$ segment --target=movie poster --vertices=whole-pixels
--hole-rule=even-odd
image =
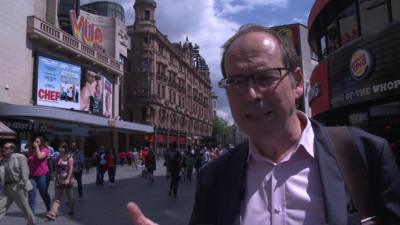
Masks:
[[[112,102],[113,90],[113,86],[111,82],[108,79],[104,78],[104,83],[103,102],[103,116],[108,117],[108,118],[112,117]]]
[[[113,88],[113,83],[105,77],[96,72],[89,70],[87,70],[82,74],[81,87],[80,110],[89,112],[90,113],[98,115],[102,115],[106,117],[112,117]]]
[[[80,110],[80,89],[81,71],[81,67],[71,64],[49,58],[41,56],[38,56],[37,85],[37,93],[36,104],[39,105],[69,109]]]
[[[103,86],[104,81],[104,77],[95,72],[90,70],[86,70],[82,77],[81,84],[80,110],[89,112],[95,114],[102,115],[102,109],[103,91],[104,87]]]

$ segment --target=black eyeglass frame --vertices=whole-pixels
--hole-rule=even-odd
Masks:
[[[282,75],[282,71],[284,70],[288,71],[289,74],[290,70],[291,69],[284,67],[279,67],[277,68],[273,68],[257,72],[254,73],[249,76],[235,76],[222,79],[218,82],[218,86],[221,88],[227,89],[230,87],[234,86],[239,83],[238,81],[242,79],[245,79],[247,85],[249,79],[253,79],[253,81],[255,81],[257,76],[261,76],[265,75],[263,73],[270,71],[279,71],[279,75],[281,76],[275,80],[281,80],[284,76]],[[229,85],[229,81],[232,81],[231,85],[230,83]]]

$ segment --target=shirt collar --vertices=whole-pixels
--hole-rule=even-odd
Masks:
[[[312,128],[310,119],[306,116],[306,114],[300,111],[297,111],[297,115],[302,122],[302,123],[306,122],[306,125],[304,129],[299,140],[289,151],[293,151],[289,156],[293,154],[295,152],[302,146],[307,153],[313,158],[314,158],[314,133],[313,128]],[[277,164],[267,157],[263,156],[257,148],[251,138],[249,138],[249,152],[247,160],[248,163],[250,159],[253,159],[257,161],[262,161],[275,165]]]

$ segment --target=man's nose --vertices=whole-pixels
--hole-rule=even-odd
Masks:
[[[246,96],[250,99],[248,100],[260,100],[261,98],[261,94],[259,89],[254,80],[255,79],[248,79],[246,92]]]

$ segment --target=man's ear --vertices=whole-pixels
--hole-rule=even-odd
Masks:
[[[295,94],[296,100],[300,99],[303,95],[304,88],[303,75],[301,67],[297,67],[294,72],[293,74],[295,82],[294,87],[293,89]]]

